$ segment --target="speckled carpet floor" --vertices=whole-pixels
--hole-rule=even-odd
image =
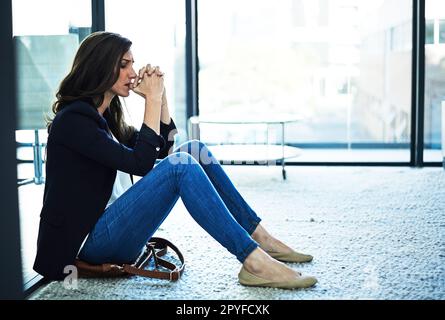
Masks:
[[[51,282],[35,292],[29,299],[175,299],[179,300],[192,299],[270,299],[445,299],[445,171],[440,168],[415,169],[403,168],[313,167],[288,167],[288,180],[282,181],[279,167],[248,167],[230,166],[224,168],[246,199],[262,218],[264,226],[273,234],[299,250],[312,254],[315,258],[311,264],[291,265],[305,274],[315,275],[320,280],[314,288],[294,291],[276,289],[243,287],[236,280],[241,264],[196,224],[179,201],[157,234],[173,241],[184,253],[187,265],[183,278],[178,283],[139,277],[123,279],[79,279],[77,288],[64,287],[62,282]]]

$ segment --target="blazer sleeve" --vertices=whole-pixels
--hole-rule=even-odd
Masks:
[[[160,127],[160,134],[163,138],[165,142],[164,148],[163,146],[160,151],[158,157],[160,159],[162,159],[169,155],[174,144],[174,137],[177,133],[177,129],[173,119],[170,118],[170,124],[164,124],[161,120]]]
[[[177,133],[177,128],[172,118],[170,124],[164,124],[161,120],[160,125],[160,135],[164,140],[165,144],[163,148],[160,149],[159,153],[158,158],[161,159],[165,158],[170,152],[170,151],[174,144],[174,137]],[[127,147],[132,148],[133,148],[137,140],[138,135],[139,133],[140,132],[136,130],[127,144]]]
[[[134,147],[130,148],[113,140],[105,128],[102,128],[96,120],[82,114],[76,113],[70,113],[63,116],[57,124],[57,127],[52,128],[54,141],[64,145],[69,148],[79,153],[108,167],[128,173],[140,176],[144,176],[152,169],[157,158],[160,150],[165,146],[165,142],[162,136],[158,135],[149,127],[143,124],[135,140]]]

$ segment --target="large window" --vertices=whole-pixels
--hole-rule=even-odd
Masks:
[[[441,148],[442,138],[442,131],[445,127],[442,122],[445,117],[443,114],[442,103],[445,109],[445,2],[441,0],[427,0],[425,4],[426,26],[426,30],[427,36],[425,48],[425,141],[424,162],[437,162],[443,159]]]
[[[165,83],[170,112],[178,128],[180,134],[175,137],[178,143],[186,139],[186,135],[185,70],[185,2],[178,0],[165,1],[145,0],[128,0],[124,2],[118,1],[105,1],[105,12],[106,30],[119,33],[133,41],[132,52],[134,56],[136,71],[146,64],[157,65],[165,72]],[[138,127],[142,124],[143,118],[144,106],[142,98],[132,93],[124,102],[127,108],[127,121]]]
[[[39,136],[39,142],[44,143],[46,139],[45,116],[50,115],[51,106],[55,99],[55,94],[60,82],[70,69],[74,55],[81,40],[91,31],[91,0],[13,0],[13,37],[16,51],[17,75],[17,81],[18,125],[16,133],[17,142],[31,144],[35,142],[35,134]],[[43,198],[43,184],[30,184],[19,187],[19,199],[21,230],[22,258],[25,284],[29,282],[35,275],[32,268],[36,250],[36,243],[39,221],[39,216]],[[36,181],[35,177],[36,173],[32,162],[34,158],[33,147],[18,147],[17,154],[19,162],[18,168],[18,179],[31,178],[31,181]]]
[[[359,162],[384,161],[409,162],[411,98],[412,14],[412,1],[404,0],[378,1],[346,0],[289,0],[276,2],[265,0],[248,0],[244,1],[227,0],[223,1],[199,1],[199,106],[201,115],[229,114],[234,117],[283,113],[300,115],[305,120],[286,127],[286,142],[306,149],[299,161],[354,161]],[[201,139],[217,143],[234,138],[233,131],[215,130],[209,127],[201,130]],[[311,153],[314,148],[325,152]],[[362,152],[366,147],[372,154]],[[238,140],[245,139],[239,135]]]

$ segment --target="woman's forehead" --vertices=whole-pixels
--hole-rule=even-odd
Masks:
[[[122,58],[128,60],[133,60],[133,55],[130,49],[129,51],[128,51],[124,54]]]

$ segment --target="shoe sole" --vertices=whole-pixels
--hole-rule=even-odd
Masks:
[[[270,281],[259,277],[249,272],[243,267],[240,272],[238,276],[240,284],[245,286],[262,287],[266,287],[286,289],[299,289],[308,288],[313,286],[317,283],[317,279],[315,277],[307,276],[303,276],[292,281],[278,282]]]

